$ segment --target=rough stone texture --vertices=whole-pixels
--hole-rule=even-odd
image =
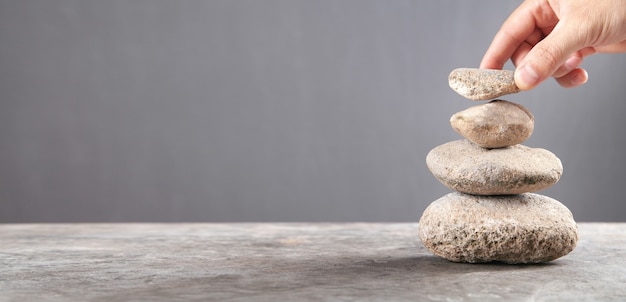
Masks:
[[[626,224],[579,224],[580,241],[573,252],[550,263],[533,265],[504,265],[497,263],[474,264],[454,263],[432,255],[417,238],[418,223],[230,223],[220,224],[177,223],[173,224],[0,224],[0,301],[337,301],[626,301]]]
[[[516,93],[520,91],[514,82],[513,71],[507,70],[482,69],[468,68],[458,68],[451,72],[448,79],[450,88],[459,94],[471,100],[487,100],[496,98],[508,94]]]
[[[480,147],[466,139],[446,143],[436,147],[429,152],[426,158],[426,164],[435,177],[446,186],[453,190],[464,193],[482,195],[494,195],[517,194],[529,192],[535,192],[549,187],[558,182],[563,172],[562,164],[558,157],[549,151],[541,148],[531,148],[520,144],[504,148],[492,149],[487,149]]]
[[[468,262],[472,263],[497,261],[507,263],[535,263],[551,261],[567,254],[575,248],[578,238],[576,224],[571,213],[563,204],[549,197],[532,193],[504,196],[478,196],[453,192],[435,201],[424,212],[420,220],[419,236],[426,247],[436,255],[454,262]]]
[[[451,117],[450,121],[452,128],[464,137],[484,148],[498,148],[510,146],[522,143],[531,135],[534,129],[534,118],[531,112],[522,105],[503,100],[495,100],[488,103],[477,105],[456,113]]]

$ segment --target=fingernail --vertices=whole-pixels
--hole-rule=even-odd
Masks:
[[[574,86],[582,85],[582,84],[586,83],[588,79],[588,75],[586,71],[585,70],[583,74],[577,74],[572,77],[571,81]]]
[[[569,70],[572,70],[576,68],[582,63],[582,59],[578,58],[580,57],[573,56],[569,58],[568,58],[565,63],[565,67]]]
[[[535,86],[539,81],[539,77],[537,73],[532,67],[528,65],[525,65],[517,69],[517,78],[521,83],[520,88],[524,89],[526,88],[527,89]]]

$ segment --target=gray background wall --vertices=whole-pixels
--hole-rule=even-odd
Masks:
[[[519,1],[309,1],[277,0],[169,1],[164,0],[106,1],[89,0],[16,1],[0,1],[0,222],[149,221],[417,221],[427,204],[450,191],[433,178],[423,162],[429,149],[459,137],[449,126],[448,119],[455,112],[478,103],[463,99],[447,87],[447,74],[456,67],[476,67],[497,29]],[[552,80],[533,90],[505,98],[526,105],[536,116],[535,132],[525,145],[549,149],[560,157],[566,170],[559,184],[542,192],[567,204],[578,221],[626,221],[622,189],[626,180],[624,154],[626,54],[589,57],[584,64],[590,73],[589,83],[577,89],[562,89]]]

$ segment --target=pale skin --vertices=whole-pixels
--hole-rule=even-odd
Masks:
[[[505,63],[510,59],[516,67],[514,79],[520,90],[531,90],[549,77],[554,77],[562,87],[574,87],[587,83],[588,75],[586,70],[580,67],[584,57],[597,53],[607,53],[626,52],[626,0],[526,0],[509,16],[495,36],[480,64],[480,68],[502,69]]]

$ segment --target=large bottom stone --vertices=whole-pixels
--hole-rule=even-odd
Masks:
[[[426,247],[436,255],[454,262],[468,262],[472,263],[497,261],[507,263],[537,263],[550,261],[566,255],[575,248],[578,237],[576,224],[569,209],[556,200],[542,195],[531,193],[503,196],[477,196],[455,192],[444,196],[430,204],[424,212],[419,222],[419,237]]]

